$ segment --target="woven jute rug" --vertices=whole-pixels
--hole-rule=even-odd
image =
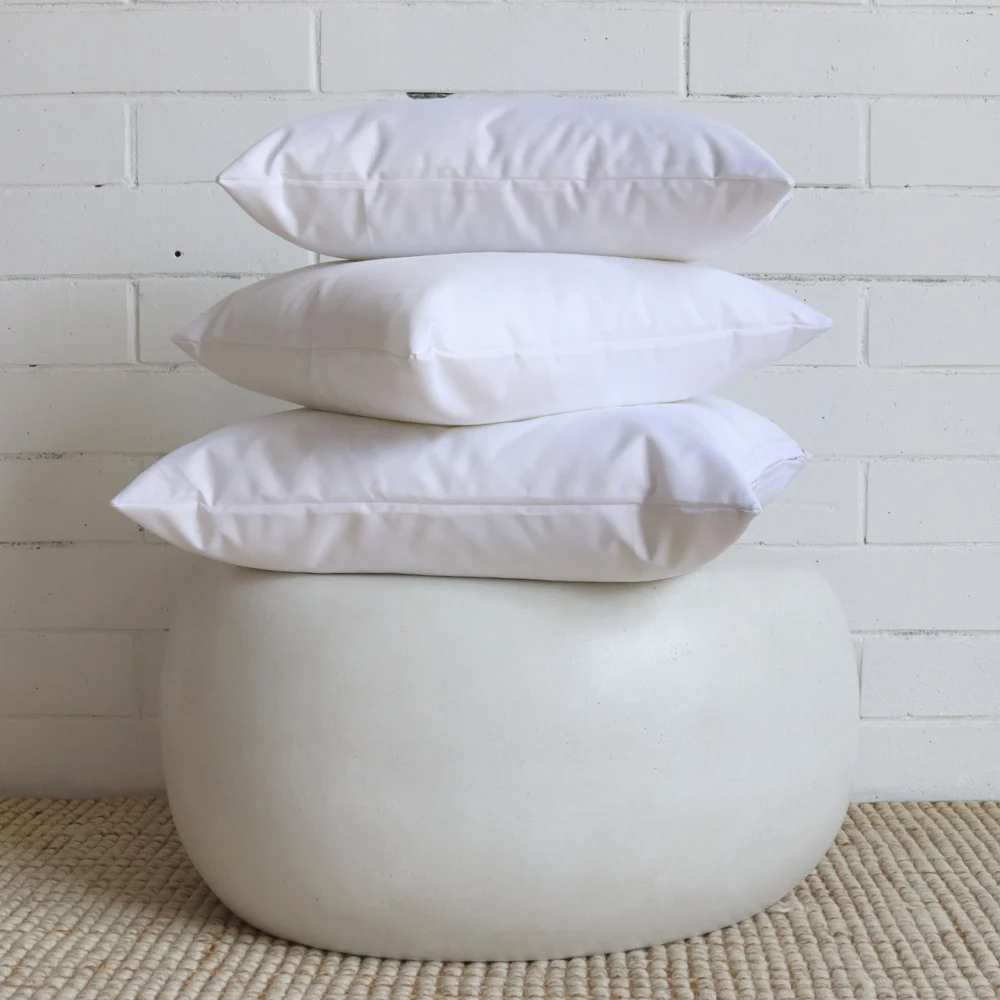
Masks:
[[[5,1000],[142,1000],[266,998],[270,1000],[484,998],[511,1000],[518,998],[677,998],[683,1000],[784,1000],[896,998],[995,1000],[1000,994],[1000,803],[877,804],[855,806],[827,857],[800,886],[761,916],[704,937],[632,953],[536,963],[455,964],[382,961],[334,954],[289,944],[257,932],[232,915],[209,892],[183,854],[163,799],[149,797],[92,801],[0,799],[0,999]]]

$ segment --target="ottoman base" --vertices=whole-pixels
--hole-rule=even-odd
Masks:
[[[643,584],[609,585],[434,578],[273,574],[212,564],[203,569],[174,616],[163,679],[162,730],[168,794],[181,839],[204,879],[233,911],[271,934],[343,952],[407,959],[470,961],[541,959],[629,950],[701,933],[741,920],[781,898],[820,860],[840,825],[850,796],[858,732],[857,677],[852,645],[842,613],[826,582],[810,571],[773,567],[764,562],[739,568],[712,567],[679,579]]]

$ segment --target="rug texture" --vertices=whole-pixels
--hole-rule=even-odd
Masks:
[[[257,932],[227,911],[209,892],[185,857],[163,799],[149,797],[90,801],[0,799],[0,999],[5,1000],[153,1000],[266,998],[270,1000],[388,1000],[561,998],[717,1000],[844,1000],[890,998],[995,1000],[1000,994],[1000,803],[909,803],[854,806],[829,855],[799,887],[759,917],[700,938],[635,952],[551,962],[476,964],[396,962],[346,956],[295,946]]]

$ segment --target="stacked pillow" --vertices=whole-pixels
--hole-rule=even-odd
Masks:
[[[731,402],[705,395],[731,379],[779,359],[828,328],[831,321],[803,303],[745,278],[685,262],[727,250],[764,227],[792,194],[792,181],[760,148],[729,127],[693,114],[649,105],[593,100],[458,100],[377,104],[338,110],[281,128],[255,145],[218,178],[255,220],[300,246],[341,259],[270,278],[230,295],[174,338],[191,357],[235,384],[306,407],[220,430],[163,458],[123,491],[113,503],[141,525],[183,548],[238,565],[297,572],[367,572],[605,581],[654,580],[690,571],[725,550],[807,461],[804,452],[775,425]]]

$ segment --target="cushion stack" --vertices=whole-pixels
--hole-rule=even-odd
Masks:
[[[579,99],[458,99],[374,104],[338,110],[291,124],[264,138],[220,175],[219,182],[251,216],[275,233],[334,262],[316,264],[240,289],[174,337],[183,351],[232,383],[305,407],[219,430],[162,458],[115,498],[114,505],[147,529],[184,548],[236,565],[291,572],[384,573],[587,581],[648,581],[690,572],[727,549],[808,459],[775,424],[709,392],[796,349],[829,327],[830,321],[805,304],[760,283],[691,263],[721,253],[763,229],[792,194],[793,182],[759,147],[729,127],[703,117],[650,104]]]

